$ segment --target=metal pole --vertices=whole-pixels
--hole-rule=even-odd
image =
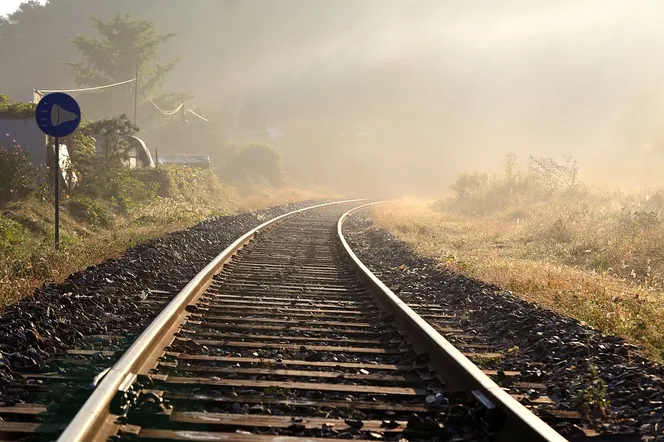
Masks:
[[[155,166],[157,170],[159,167],[159,163],[158,148],[155,148]]]
[[[135,86],[134,103],[134,124],[137,125],[137,109],[138,98],[139,76],[139,66],[140,65],[136,64]]]
[[[60,199],[60,179],[59,172],[60,174],[59,165],[59,139],[57,136],[55,139],[54,166],[55,176],[55,249],[59,251],[59,237]]]

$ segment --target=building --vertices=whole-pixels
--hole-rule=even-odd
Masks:
[[[125,166],[132,169],[141,168],[155,168],[155,162],[145,142],[141,139],[134,136],[129,136],[126,140],[130,146],[129,150],[127,152],[127,157],[124,161]],[[97,155],[106,155],[106,141],[105,137],[99,135],[94,137],[95,143],[95,148]]]
[[[202,155],[157,155],[157,165],[173,165],[186,166],[198,168],[211,169],[211,164],[210,157]]]
[[[35,165],[46,165],[47,159],[47,137],[39,128],[34,117],[25,118],[2,115],[0,113],[0,146],[7,146],[18,145],[23,149],[29,153],[30,162]]]

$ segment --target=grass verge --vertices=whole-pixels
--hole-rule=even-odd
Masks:
[[[0,210],[0,309],[23,297],[31,295],[34,289],[50,281],[62,281],[70,274],[107,259],[119,256],[128,248],[165,234],[190,227],[211,216],[227,215],[310,199],[330,198],[330,195],[294,189],[268,191],[246,198],[239,197],[233,187],[220,183],[210,171],[173,170],[162,171],[166,196],[153,198],[146,202],[137,203],[122,201],[111,201],[74,196],[64,201],[61,213],[61,250],[56,252],[53,246],[54,229],[53,225],[54,211],[52,203],[35,197],[19,202],[11,203]]]
[[[664,226],[651,219],[633,222],[635,211],[627,215],[615,199],[587,197],[570,198],[562,194],[546,201],[519,206],[509,205],[483,215],[453,209],[451,205],[415,200],[402,200],[377,206],[372,210],[376,227],[385,229],[412,246],[415,253],[439,260],[440,264],[460,273],[494,284],[522,298],[584,322],[608,334],[618,335],[644,348],[651,357],[664,361],[664,292],[662,285],[664,241],[660,241]]]

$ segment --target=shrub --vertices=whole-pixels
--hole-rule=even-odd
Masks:
[[[26,229],[21,224],[16,221],[0,215],[0,253],[4,254],[13,248],[16,244],[20,243],[27,234]]]
[[[469,198],[472,194],[481,190],[487,186],[490,180],[488,174],[484,173],[476,173],[470,174],[466,173],[457,178],[457,179],[451,186],[453,190],[457,193],[458,198],[464,200]]]
[[[97,201],[87,197],[74,197],[76,198],[71,198],[68,205],[70,214],[77,220],[87,222],[96,225],[107,227],[112,224],[112,218],[108,211]]]
[[[33,118],[35,115],[36,104],[32,103],[14,102],[10,101],[6,95],[0,93],[0,115],[18,118]]]
[[[221,172],[223,180],[229,182],[236,184],[244,184],[248,182],[254,184],[263,182],[266,185],[271,187],[278,188],[282,187],[287,181],[287,176],[282,166],[280,153],[271,147],[266,145],[254,143],[250,144],[239,151],[234,157],[230,159]]]
[[[0,147],[0,204],[26,197],[35,186],[32,174],[33,168],[29,161],[29,156],[17,143],[8,147]]]
[[[660,225],[660,217],[657,211],[645,209],[646,210],[637,210],[633,211],[623,208],[622,212],[619,218],[619,223],[625,228],[630,231],[636,232],[637,231],[646,231]]]
[[[528,204],[550,200],[556,192],[579,192],[578,180],[578,167],[573,159],[565,156],[562,163],[550,158],[530,157],[530,165],[527,172],[520,171],[516,161],[517,157],[513,154],[507,154],[504,163],[504,173],[500,175],[490,175],[483,173],[463,174],[450,186],[456,194],[456,200],[451,203],[440,201],[436,205],[439,209],[452,208],[466,213],[479,214],[487,214],[511,205]]]
[[[551,190],[572,189],[577,186],[578,174],[579,169],[576,161],[570,157],[563,155],[564,160],[563,164],[551,158],[530,156],[530,173],[535,178],[543,185]]]
[[[120,117],[103,119],[84,125],[80,130],[82,135],[90,137],[100,137],[100,147],[103,152],[99,159],[106,162],[109,167],[116,167],[121,166],[121,162],[126,158],[131,146],[127,140],[137,132],[139,128],[131,122],[124,113]]]
[[[81,178],[80,182],[75,192],[77,196],[101,199],[114,202],[122,213],[127,213],[138,203],[143,203],[155,198],[159,184],[153,182],[141,180],[142,171],[126,169],[121,167],[113,168],[106,167],[105,162],[92,162],[88,167],[85,174]]]

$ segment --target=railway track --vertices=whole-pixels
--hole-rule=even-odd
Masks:
[[[279,441],[336,438],[382,440],[459,440],[562,441],[566,440],[533,414],[489,378],[497,373],[479,368],[470,361],[495,356],[490,349],[458,330],[445,328],[445,315],[433,304],[404,304],[356,259],[340,233],[344,214],[360,202],[325,205],[277,218],[248,233],[220,255],[178,294],[156,293],[140,305],[148,311],[162,311],[138,337],[134,334],[90,337],[87,347],[67,350],[41,373],[28,373],[20,386],[33,404],[10,404],[0,407],[0,440],[46,440],[75,441],[104,440]],[[454,336],[455,347],[442,337],[440,333]],[[515,392],[533,386],[515,384]],[[40,404],[59,403],[57,410]]]

